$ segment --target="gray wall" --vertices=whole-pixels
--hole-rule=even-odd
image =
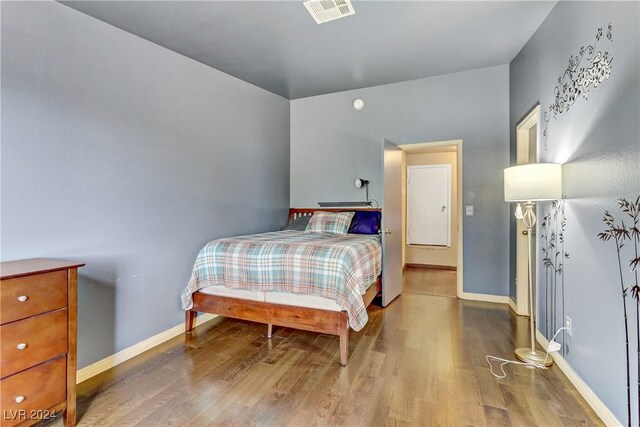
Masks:
[[[509,164],[509,68],[505,65],[400,83],[295,100],[291,102],[291,207],[314,207],[318,201],[363,200],[364,193],[353,186],[354,178],[361,177],[371,180],[370,193],[372,198],[382,201],[382,146],[385,138],[397,145],[456,139],[464,140],[463,160],[464,164],[463,203],[475,205],[475,216],[464,218],[464,291],[506,296],[508,292],[508,206],[503,200],[502,170]],[[352,100],[359,97],[365,101],[364,109],[357,111],[352,107]]]
[[[86,262],[79,283],[79,363],[82,367],[184,321],[178,297],[187,282],[198,250],[207,241],[217,237],[272,230],[284,225],[289,204],[289,101],[54,2],[2,3],[2,122],[1,171],[2,261],[34,257],[55,257]]]
[[[596,88],[592,87],[587,100],[580,99],[566,112],[549,122],[548,152],[542,149],[541,160],[564,163],[565,210],[567,219],[564,248],[571,256],[564,261],[565,313],[573,319],[573,337],[566,337],[565,357],[576,371],[625,425],[627,421],[624,334],[622,302],[615,248],[612,242],[602,243],[596,234],[604,229],[602,215],[606,209],[622,219],[615,201],[619,196],[635,200],[640,193],[639,68],[639,4],[635,2],[560,2],[528,43],[511,64],[511,130],[538,101],[544,110],[554,101],[553,90],[571,55],[576,55],[580,47],[593,44],[598,27],[605,29],[597,50],[609,51],[613,56],[611,77]],[[540,304],[539,329],[548,335],[546,319],[550,306],[545,295],[550,282],[542,266],[540,270]],[[623,271],[628,285],[633,283],[628,261],[631,249],[628,244],[623,259]],[[634,425],[638,423],[636,390],[637,373],[633,368],[632,375]],[[629,296],[631,333],[635,336],[635,302]],[[562,300],[559,286],[557,301],[557,326],[562,326]],[[609,42],[605,36],[608,23],[613,25],[613,41]],[[549,211],[549,203],[540,204],[540,218]],[[512,152],[515,160],[515,138],[512,130]],[[637,344],[633,337],[631,344],[633,354]],[[632,366],[637,361],[632,353]]]

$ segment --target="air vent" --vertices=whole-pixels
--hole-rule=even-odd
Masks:
[[[355,12],[350,0],[310,0],[303,3],[306,8],[315,20],[317,24],[321,24],[327,22],[340,18],[355,14]]]

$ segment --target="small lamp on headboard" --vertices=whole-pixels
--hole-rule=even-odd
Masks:
[[[358,177],[355,181],[356,188],[362,188],[364,185],[366,192],[366,201],[348,202],[318,202],[319,207],[341,207],[364,206],[371,206],[372,202],[369,199],[368,189],[369,181]]]

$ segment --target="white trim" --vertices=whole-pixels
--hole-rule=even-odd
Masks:
[[[514,300],[510,297],[509,296],[507,302],[509,306],[513,311],[514,313],[518,315],[517,308],[517,306]]]
[[[464,233],[463,199],[464,185],[463,181],[464,177],[463,172],[463,139],[455,140],[398,145],[403,151],[408,152],[427,148],[445,146],[455,146],[457,154],[456,157],[457,181],[457,201],[458,219],[457,224],[459,228],[458,233],[458,250],[456,266],[457,268],[457,297],[464,299],[465,294],[463,286],[464,280],[464,264],[463,260],[464,248],[464,241],[463,237]],[[402,221],[406,221],[405,217]]]
[[[540,113],[541,109],[540,104],[538,104],[528,113],[526,117],[521,120],[517,126],[516,130],[524,130],[528,131],[532,127],[539,124]]]
[[[496,303],[508,304],[509,297],[507,296],[494,295],[463,292],[459,297],[462,299],[467,300],[480,301]]]
[[[462,143],[462,140],[458,139],[459,140],[448,140],[444,141],[430,142],[410,144],[398,144],[397,146],[404,151],[413,151],[428,148],[444,146],[451,146],[455,145],[459,147]]]
[[[602,401],[598,397],[594,392],[579,376],[571,367],[567,361],[558,353],[554,353],[553,358],[557,366],[571,382],[582,396],[601,419],[606,426],[622,426],[622,424]],[[536,337],[539,344],[544,348],[548,348],[549,342],[539,331],[536,331]]]
[[[516,125],[516,163],[520,165],[518,154],[526,146],[528,163],[538,163],[540,158],[540,112],[542,107],[538,104]],[[520,272],[521,277],[518,277],[518,251],[516,251],[516,314],[525,316],[529,316],[529,298],[528,277],[527,272]],[[534,239],[535,249],[536,253],[534,269],[535,273],[535,282],[531,286],[537,291],[539,288],[539,257],[537,252],[539,247],[539,237],[537,232]],[[530,149],[529,131],[534,126],[536,126],[536,156],[535,161],[529,157]],[[534,313],[537,319],[538,304],[534,304],[536,312]],[[516,232],[516,240],[520,237],[517,225]],[[530,263],[530,255],[527,255],[527,263]],[[537,216],[537,203],[534,207]],[[517,280],[522,279],[526,278],[526,280]]]
[[[76,384],[88,379],[120,364],[181,334],[185,332],[185,324],[182,323],[169,329],[105,358],[100,360],[77,371]],[[216,314],[202,313],[196,317],[195,326],[198,326],[218,316]]]

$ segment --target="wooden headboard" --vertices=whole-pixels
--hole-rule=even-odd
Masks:
[[[381,212],[381,208],[355,208],[343,207],[341,208],[290,208],[289,213],[289,217],[288,222],[290,223],[299,217],[304,216],[311,216],[314,212],[319,211],[329,212],[360,211],[377,211]]]

